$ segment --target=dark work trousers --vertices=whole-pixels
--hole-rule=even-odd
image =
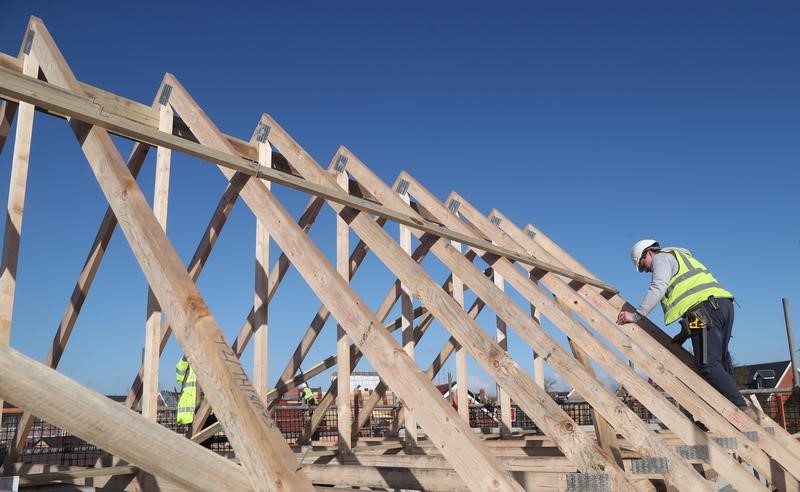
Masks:
[[[731,299],[719,298],[717,302],[720,309],[714,310],[708,300],[703,302],[693,311],[706,322],[707,338],[707,363],[702,365],[703,343],[701,330],[690,330],[696,368],[704,379],[738,407],[746,407],[746,402],[737,389],[732,377],[733,369],[728,347],[732,332],[734,317],[733,303]]]

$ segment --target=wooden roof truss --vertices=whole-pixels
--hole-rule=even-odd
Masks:
[[[116,457],[107,475],[131,474],[131,463],[141,470],[140,485],[153,480],[197,490],[312,490],[313,484],[343,483],[368,486],[393,483],[434,490],[468,488],[479,491],[554,488],[565,490],[652,490],[651,477],[682,490],[712,490],[712,486],[692,465],[698,461],[739,490],[765,490],[764,482],[781,490],[799,490],[800,445],[765,416],[761,426],[750,420],[693,371],[690,355],[649,320],[619,327],[612,320],[626,303],[613,287],[601,281],[534,226],[518,227],[496,209],[485,216],[455,191],[442,203],[408,172],[401,172],[393,184],[384,183],[350,150],[342,146],[324,169],[270,116],[264,113],[248,142],[221,133],[174,75],[166,74],[149,107],[78,81],[41,20],[32,17],[18,56],[0,55],[0,152],[16,117],[17,121],[0,284],[0,396],[25,409],[10,457],[18,458],[35,415],[90,441]],[[67,119],[109,204],[45,361],[41,364],[8,347],[34,110]],[[119,225],[146,276],[150,289],[144,363],[131,385],[126,407],[142,402],[141,416],[55,372],[114,229]],[[195,284],[236,201],[241,198],[258,220],[255,302],[232,345],[227,342]],[[447,359],[455,353],[460,401],[466,401],[468,353],[501,387],[501,436],[509,435],[511,398],[565,456],[521,463],[497,452],[500,447],[469,430],[465,408],[454,410],[431,383]],[[171,150],[216,163],[228,184],[187,268],[165,234]],[[308,441],[330,406],[337,402],[339,426],[338,464],[301,463],[272,421],[270,411],[285,391],[335,365],[338,374],[302,434]],[[266,383],[266,309],[290,267],[296,269],[321,302],[273,389]],[[154,423],[159,356],[172,332],[191,361],[207,399],[198,411],[192,441]],[[509,327],[589,403],[595,413],[596,435],[586,432],[508,355],[506,335]],[[387,387],[402,399],[407,455],[357,454],[358,431]],[[371,252],[397,277],[376,313],[371,311],[348,282]],[[349,389],[349,374],[363,356],[380,373],[381,383],[353,423],[348,398],[336,398]],[[672,434],[657,433],[597,380],[589,360],[593,360],[659,419]],[[326,203],[337,215],[337,255],[333,265],[307,234]],[[416,362],[413,349],[435,318],[452,336],[426,370]],[[329,316],[339,323],[336,354],[297,374]],[[291,187],[312,196],[302,216],[296,221],[270,190],[271,182]],[[150,208],[136,180],[150,147],[157,147],[155,205]],[[236,452],[240,465],[195,444],[222,427]],[[436,281],[420,264],[430,254],[452,272],[443,283]],[[255,344],[253,384],[238,359],[252,338]],[[542,315],[569,337],[569,350],[555,341],[540,325]],[[110,139],[109,132],[137,141],[126,162]],[[485,305],[497,315],[495,338],[475,320]],[[666,395],[707,425],[710,433],[701,432]],[[664,390],[662,394],[611,349],[616,349]],[[270,239],[283,251],[270,269],[268,253]],[[392,238],[383,227],[389,221],[401,224],[400,238]],[[523,308],[504,292],[509,285],[530,305]],[[465,310],[464,290],[473,292],[477,300]],[[219,423],[202,428],[212,407]],[[399,301],[402,315],[396,320],[386,320]],[[350,229],[360,240],[350,249]],[[389,333],[402,330],[401,344]],[[622,443],[639,457],[628,457]],[[482,271],[476,257],[490,266]]]

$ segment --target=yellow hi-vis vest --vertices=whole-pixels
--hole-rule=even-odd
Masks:
[[[196,390],[196,377],[187,360],[182,357],[176,365],[176,380],[181,388],[181,393],[178,404],[176,416],[178,426],[192,424],[195,411],[197,397]]]
[[[663,249],[660,251],[672,254],[677,260],[679,268],[675,275],[670,279],[666,293],[661,302],[664,313],[665,324],[669,324],[679,319],[692,308],[712,296],[719,298],[734,298],[733,294],[723,288],[705,266],[685,251],[674,249]]]
[[[310,388],[306,386],[302,391],[302,398],[306,403],[311,404],[315,403],[315,397],[313,392]]]

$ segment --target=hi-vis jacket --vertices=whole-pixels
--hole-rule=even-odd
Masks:
[[[311,404],[315,403],[315,397],[313,391],[307,386],[303,388],[302,393],[302,398],[306,403]]]
[[[177,424],[182,425],[192,424],[197,401],[196,380],[196,376],[185,357],[181,357],[176,366],[176,380],[181,389],[181,393],[178,404],[177,413]]]
[[[711,296],[718,298],[734,298],[733,294],[723,288],[705,266],[684,250],[667,248],[660,251],[672,254],[676,259],[679,266],[678,270],[669,281],[666,293],[661,302],[664,312],[665,324],[669,324],[679,319],[693,307]]]

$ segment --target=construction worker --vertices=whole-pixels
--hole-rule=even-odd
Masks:
[[[191,425],[194,421],[194,417],[197,406],[202,400],[202,395],[198,394],[198,386],[196,380],[196,375],[189,363],[187,356],[183,355],[176,365],[176,380],[181,389],[176,414],[176,420],[178,425]],[[219,437],[215,435],[209,437],[199,444],[210,449],[215,442],[221,442],[225,436]],[[209,426],[218,421],[212,410],[205,422],[205,426]],[[190,427],[185,435],[191,438],[192,430]]]
[[[301,383],[300,387],[301,389],[301,396],[303,403],[304,403],[310,406],[316,404],[316,398],[314,392],[310,389],[306,383]]]
[[[187,425],[192,424],[197,403],[196,376],[189,364],[187,357],[183,355],[176,365],[176,381],[180,388],[180,396],[178,404],[176,416],[178,425]]]
[[[623,309],[618,315],[617,324],[635,323],[648,314],[660,300],[664,313],[665,325],[680,321],[682,329],[673,339],[672,343],[681,344],[691,337],[695,364],[699,373],[716,389],[738,407],[752,417],[755,415],[739,392],[731,376],[733,369],[728,347],[734,319],[733,294],[723,288],[710,272],[684,248],[661,248],[656,240],[644,239],[635,243],[631,251],[631,259],[638,272],[652,272],[652,282],[643,300],[634,313]]]

